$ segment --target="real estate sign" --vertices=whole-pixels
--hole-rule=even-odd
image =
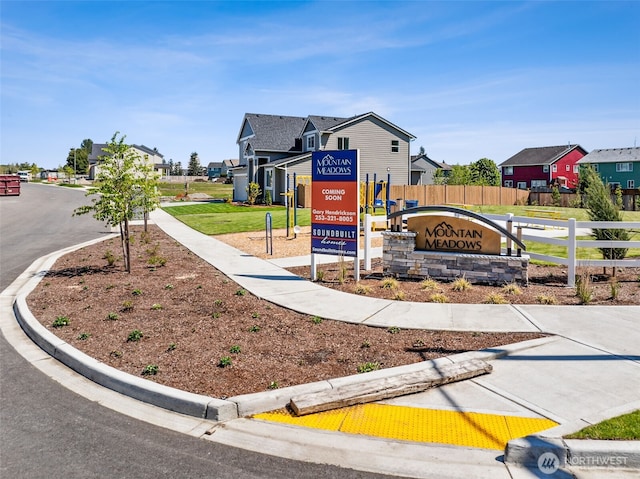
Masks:
[[[327,254],[357,257],[359,242],[359,150],[337,150],[335,151],[317,151],[312,153],[312,213],[311,217],[312,227],[311,254]]]

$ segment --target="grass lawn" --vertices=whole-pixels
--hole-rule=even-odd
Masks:
[[[586,209],[554,207],[548,206],[538,206],[502,205],[479,206],[473,206],[471,210],[478,213],[502,215],[509,213],[519,216],[527,216],[526,211],[532,209],[540,210],[559,211],[562,219],[574,218],[578,221],[590,221]],[[640,221],[640,211],[622,211],[623,221]]]
[[[241,206],[225,203],[202,203],[204,204],[165,207],[164,210],[189,226],[205,234],[212,235],[253,231],[263,231],[265,227],[265,213],[271,212],[273,229],[286,228],[286,209],[282,206],[265,207],[261,206]],[[562,246],[526,241],[527,251],[542,254],[567,258],[567,248]],[[517,215],[524,215],[525,207],[517,206],[493,206],[481,208],[483,213],[502,214],[511,212]],[[602,259],[600,251],[595,248],[577,248],[577,259]],[[297,213],[297,224],[301,226],[310,225],[310,209],[298,208]],[[558,208],[566,213],[566,217],[577,217],[579,212],[586,219],[586,211],[567,208]],[[626,257],[640,257],[640,248],[630,248]],[[637,218],[625,218],[631,221],[640,221],[640,212],[627,212],[631,216],[637,216]],[[631,231],[631,240],[640,241],[640,231]],[[591,240],[590,236],[581,236],[579,240]],[[378,209],[377,214],[384,214],[384,209]],[[541,262],[534,260],[537,264]]]
[[[165,211],[194,229],[208,235],[215,235],[240,232],[259,231],[265,230],[265,218],[267,212],[271,213],[273,229],[286,228],[286,209],[282,206],[265,207],[261,206],[240,206],[224,203],[205,203],[197,205],[176,206],[164,207]],[[297,225],[302,226],[310,225],[310,209],[297,209]]]
[[[564,437],[567,439],[581,439],[604,440],[640,440],[640,409],[631,413],[616,417],[587,427],[577,432]]]
[[[215,182],[205,182],[188,182],[188,193],[205,193],[216,199],[223,199],[232,198],[233,190],[233,185]],[[159,185],[160,196],[175,196],[184,193],[185,189],[183,182],[166,183],[162,182]]]

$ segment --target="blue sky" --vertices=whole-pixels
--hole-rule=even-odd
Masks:
[[[236,139],[245,112],[302,116],[315,115],[349,116],[373,111],[418,137],[412,145],[414,154],[422,145],[433,160],[465,164],[487,156],[499,164],[523,148],[578,143],[588,150],[640,145],[640,1],[431,2],[303,1],[276,2],[158,1],[0,1],[1,40],[1,132],[0,163],[33,162],[47,168],[64,164],[69,150],[86,138],[106,143],[117,130],[127,136],[126,142],[157,148],[168,159],[187,164],[191,152],[197,151],[202,164],[238,156]]]

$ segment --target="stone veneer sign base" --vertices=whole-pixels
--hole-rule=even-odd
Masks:
[[[432,278],[438,280],[451,281],[462,276],[472,283],[479,283],[503,285],[507,283],[516,282],[528,285],[528,273],[529,255],[509,256],[478,254],[473,254],[416,250],[415,245],[416,232],[383,232],[383,272],[399,278],[416,279]]]

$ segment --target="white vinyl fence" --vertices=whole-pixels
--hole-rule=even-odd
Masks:
[[[505,221],[509,230],[509,222],[515,227],[522,228],[521,240],[563,246],[567,248],[567,258],[530,252],[526,251],[530,258],[567,266],[567,285],[571,287],[575,286],[576,268],[581,267],[594,266],[623,268],[628,267],[640,267],[640,258],[630,258],[614,260],[596,259],[580,259],[576,258],[577,247],[588,248],[640,248],[640,241],[590,240],[577,240],[577,232],[584,229],[588,230],[595,229],[631,229],[640,231],[640,222],[607,222],[577,221],[572,218],[565,220],[543,219],[528,217],[508,215],[483,215],[495,221]],[[552,237],[540,233],[548,227],[566,230],[566,236]]]
[[[577,248],[640,248],[640,241],[588,240],[577,240],[578,235],[590,234],[591,229],[624,229],[640,231],[640,222],[605,222],[577,221],[573,218],[566,220],[545,219],[530,217],[515,216],[511,214],[503,215],[486,214],[482,215],[496,222],[504,222],[507,230],[512,231],[516,230],[521,240],[526,241],[563,246],[567,248],[567,257],[561,257],[530,252],[526,252],[530,258],[567,266],[567,286],[574,287],[577,267],[595,267],[640,268],[640,258],[629,258],[616,260],[594,259],[580,259],[576,257]],[[365,215],[365,223],[364,227],[365,241],[364,257],[366,270],[371,268],[370,240],[373,218],[369,215]],[[376,222],[383,221],[383,217],[375,217]],[[549,234],[547,228],[554,229],[554,234]]]

